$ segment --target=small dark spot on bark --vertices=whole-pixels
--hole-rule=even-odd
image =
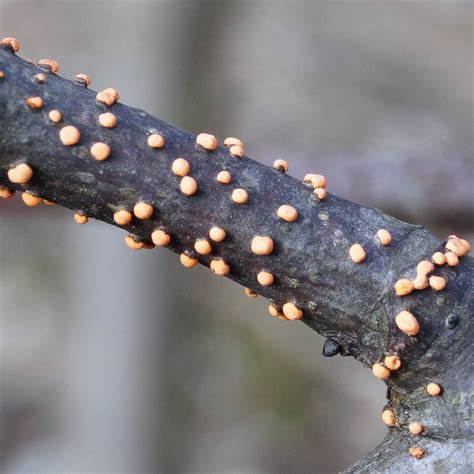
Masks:
[[[445,324],[446,328],[450,329],[454,329],[457,326],[458,322],[458,316],[454,314],[449,314],[451,315],[448,315],[445,321]]]
[[[322,351],[322,355],[326,357],[332,357],[340,353],[341,349],[340,345],[335,341],[331,339],[328,338],[325,342]]]

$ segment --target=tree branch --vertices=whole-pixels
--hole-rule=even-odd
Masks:
[[[398,297],[393,286],[401,278],[416,279],[418,263],[445,249],[444,244],[423,227],[403,223],[375,209],[367,208],[332,195],[320,200],[309,186],[279,170],[266,167],[248,158],[234,156],[226,146],[211,151],[196,143],[196,136],[138,110],[114,101],[109,105],[96,101],[96,94],[83,85],[64,79],[17,57],[6,44],[0,47],[0,145],[0,187],[28,193],[59,204],[88,217],[121,227],[137,238],[138,246],[152,243],[152,233],[160,229],[171,238],[167,248],[217,270],[232,279],[264,297],[291,318],[302,316],[302,322],[331,339],[324,351],[329,355],[352,355],[368,367],[390,365],[383,358],[393,355],[400,359],[401,367],[388,372],[388,404],[396,419],[384,443],[377,450],[353,467],[351,472],[377,471],[409,472],[416,466],[429,469],[441,464],[445,472],[472,467],[465,450],[473,435],[468,396],[472,390],[472,360],[468,355],[473,334],[472,313],[473,259],[462,256],[459,266],[436,266],[433,274],[444,278],[448,286],[439,292],[429,288]],[[179,189],[183,178],[172,173],[172,164],[180,156],[190,164],[189,176],[197,183],[197,192],[188,196]],[[121,210],[131,213],[139,201],[153,207],[150,219],[133,218],[127,225],[117,225],[113,215]],[[395,318],[404,309],[414,315],[421,329],[415,336],[409,336],[398,328]],[[258,255],[251,250],[255,236],[271,237],[274,251],[267,255]],[[25,185],[10,180],[18,164],[27,164],[34,173]],[[289,205],[297,211],[297,220],[286,222],[276,214],[281,205]],[[367,254],[362,262],[354,263],[348,250],[358,242]],[[112,129],[100,124],[99,115],[110,112],[117,120]],[[232,201],[232,192],[244,188],[249,200],[241,205]],[[424,433],[414,438],[407,429],[412,420],[424,425]],[[209,237],[211,227],[225,229],[225,240],[213,242]],[[387,228],[392,237],[391,245],[381,245],[376,231]],[[205,239],[210,243],[211,253],[201,254],[195,250],[195,241]],[[442,396],[429,396],[424,388],[433,381],[442,387]],[[261,271],[273,274],[273,284],[265,286],[256,281]],[[408,447],[423,447],[425,456],[419,461],[408,455]],[[164,147],[152,148],[147,141],[153,133],[164,138]],[[227,170],[233,179],[228,185],[217,181],[217,174]],[[73,133],[60,132],[71,125],[81,133],[77,144]],[[52,109],[61,112],[61,119],[57,124],[48,117]],[[110,156],[100,161],[107,153],[107,147],[90,148],[98,142],[110,146]],[[206,253],[208,245],[202,242],[197,249]],[[445,320],[458,321],[453,329]]]

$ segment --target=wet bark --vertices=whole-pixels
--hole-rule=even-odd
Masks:
[[[211,153],[196,144],[196,136],[136,109],[117,103],[109,107],[96,101],[96,92],[50,73],[43,84],[35,82],[32,75],[43,71],[15,55],[5,46],[0,48],[0,69],[5,75],[0,81],[0,186],[36,195],[115,226],[112,214],[119,209],[131,210],[136,202],[145,201],[154,207],[152,218],[142,221],[134,218],[124,229],[144,242],[151,242],[151,232],[160,227],[172,236],[169,249],[177,253],[187,252],[206,266],[215,258],[223,259],[230,267],[229,277],[266,298],[278,308],[290,301],[303,311],[302,322],[338,344],[341,355],[351,355],[369,368],[389,354],[398,354],[403,364],[387,381],[387,406],[395,410],[397,422],[379,447],[351,468],[348,472],[412,472],[415,468],[427,472],[466,472],[472,469],[472,371],[473,305],[472,287],[474,267],[471,257],[463,257],[457,267],[437,267],[434,274],[446,277],[447,287],[439,293],[427,288],[404,297],[395,296],[393,285],[400,278],[415,278],[417,263],[444,248],[444,243],[424,228],[399,221],[378,210],[358,205],[330,194],[322,202],[314,196],[312,188],[282,172],[262,165],[246,157],[240,160],[221,147]],[[171,163],[178,157],[184,157],[191,165],[190,175],[198,182],[198,192],[187,197],[179,191],[180,179],[171,172]],[[206,238],[212,226],[225,228],[227,235],[223,242],[213,243],[211,255],[199,255],[193,250],[196,239]],[[395,325],[395,316],[402,310],[410,310],[416,317],[422,328],[416,338],[405,335]],[[7,178],[8,169],[25,162],[34,170],[33,178],[25,185],[12,184]],[[257,235],[271,236],[274,242],[274,251],[268,256],[254,255],[250,249],[251,239]],[[82,132],[79,144],[65,147],[59,139],[59,130],[66,125],[74,125]],[[89,150],[94,142],[106,142],[113,151],[106,161],[95,161]],[[298,209],[298,219],[291,223],[280,220],[275,213],[283,203]],[[360,243],[367,252],[367,259],[358,265],[351,261],[348,251],[353,243]],[[110,129],[98,125],[98,114],[111,111],[117,118],[117,126]],[[231,192],[236,188],[244,188],[250,194],[248,203],[241,205],[231,202]],[[263,269],[275,275],[274,285],[264,287],[258,284],[256,276]],[[166,140],[162,149],[149,148],[147,140],[150,133],[160,133]],[[375,233],[382,228],[389,230],[394,238],[387,248],[380,245]],[[425,432],[416,438],[408,433],[407,426],[412,420],[424,424]],[[439,383],[444,389],[440,397],[428,396],[424,387],[431,382]],[[44,104],[41,109],[31,109],[24,103],[28,96],[41,96]],[[225,186],[215,180],[222,169],[231,172],[232,182]],[[420,446],[426,452],[422,460],[409,457],[408,448]],[[61,111],[63,118],[60,124],[53,124],[47,117],[52,108]],[[449,316],[455,325],[445,323]]]

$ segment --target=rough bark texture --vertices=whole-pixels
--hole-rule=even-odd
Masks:
[[[353,472],[465,472],[472,470],[472,371],[473,305],[472,286],[474,267],[471,257],[463,257],[458,267],[437,267],[434,273],[445,277],[448,283],[444,291],[422,290],[401,298],[395,295],[393,285],[400,277],[415,278],[417,263],[444,248],[444,244],[424,228],[399,221],[378,210],[361,206],[332,195],[321,201],[315,198],[311,188],[282,172],[262,165],[246,157],[238,160],[223,147],[211,153],[196,145],[194,135],[153,117],[142,111],[117,103],[109,107],[96,102],[96,93],[51,73],[41,85],[31,78],[42,70],[19,58],[3,45],[0,49],[0,69],[5,75],[0,81],[0,186],[33,194],[114,225],[113,213],[122,207],[131,210],[137,201],[142,200],[154,206],[153,218],[145,221],[134,219],[124,229],[148,243],[153,229],[163,228],[173,237],[168,248],[177,253],[188,251],[206,266],[215,258],[223,258],[230,266],[230,278],[262,295],[278,307],[290,301],[303,310],[303,323],[340,344],[341,355],[352,355],[369,368],[388,354],[398,354],[403,364],[388,380],[387,405],[396,412],[397,422],[380,446],[348,471]],[[197,194],[187,197],[179,191],[179,178],[171,173],[171,164],[176,157],[185,157],[191,165],[191,174],[198,182]],[[212,243],[212,254],[205,256],[194,254],[193,247],[196,238],[206,238],[212,225],[224,228],[228,235],[222,243]],[[405,335],[395,326],[394,317],[405,308],[415,315],[422,327],[416,338]],[[33,179],[25,186],[9,183],[7,171],[23,161],[34,169]],[[275,245],[272,255],[256,256],[249,249],[254,235],[271,235]],[[75,125],[81,132],[80,142],[74,146],[64,147],[59,138],[59,130],[65,125]],[[113,151],[106,161],[95,161],[90,154],[90,146],[97,141],[108,143]],[[275,212],[281,204],[290,204],[298,210],[299,216],[293,224],[278,219]],[[357,241],[366,249],[367,259],[361,264],[354,264],[348,256],[348,248]],[[112,111],[118,119],[117,126],[111,130],[100,126],[96,118],[104,111]],[[250,196],[247,204],[238,205],[231,202],[231,191],[239,187],[246,189]],[[256,282],[256,274],[266,269],[276,276],[274,285],[263,287]],[[159,132],[165,139],[164,149],[152,149],[147,144],[148,134]],[[394,238],[391,245],[383,248],[376,237],[377,229],[387,228]],[[444,387],[441,397],[428,397],[424,386],[434,381]],[[412,420],[424,424],[425,432],[416,438],[408,433],[407,426]],[[35,111],[24,104],[28,96],[41,96],[45,106]],[[233,178],[229,185],[218,184],[216,176],[221,170],[229,170]],[[53,124],[48,118],[48,111],[59,109],[64,117],[61,123]],[[425,449],[425,456],[418,460],[407,454],[412,445]],[[447,328],[446,318],[454,314],[458,321],[454,328]]]

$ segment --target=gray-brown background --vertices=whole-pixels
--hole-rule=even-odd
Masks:
[[[357,460],[383,436],[385,428],[379,418],[384,401],[384,385],[352,360],[321,358],[322,339],[302,324],[277,321],[267,315],[265,301],[246,299],[243,289],[200,268],[186,271],[168,251],[132,252],[123,245],[123,232],[101,223],[74,225],[71,211],[53,207],[25,208],[17,198],[0,203],[0,438],[1,470],[10,473],[88,472],[245,473],[334,472]],[[384,0],[302,1],[0,0],[0,36],[16,36],[22,44],[21,56],[35,60],[49,56],[59,61],[64,77],[84,72],[92,76],[92,88],[117,87],[123,102],[141,108],[188,129],[242,137],[249,155],[269,165],[276,157],[289,160],[291,174],[300,177],[311,171],[326,174],[331,192],[390,212],[401,218],[432,227],[441,237],[455,232],[472,238],[473,119],[472,2],[451,0],[393,1]]]

